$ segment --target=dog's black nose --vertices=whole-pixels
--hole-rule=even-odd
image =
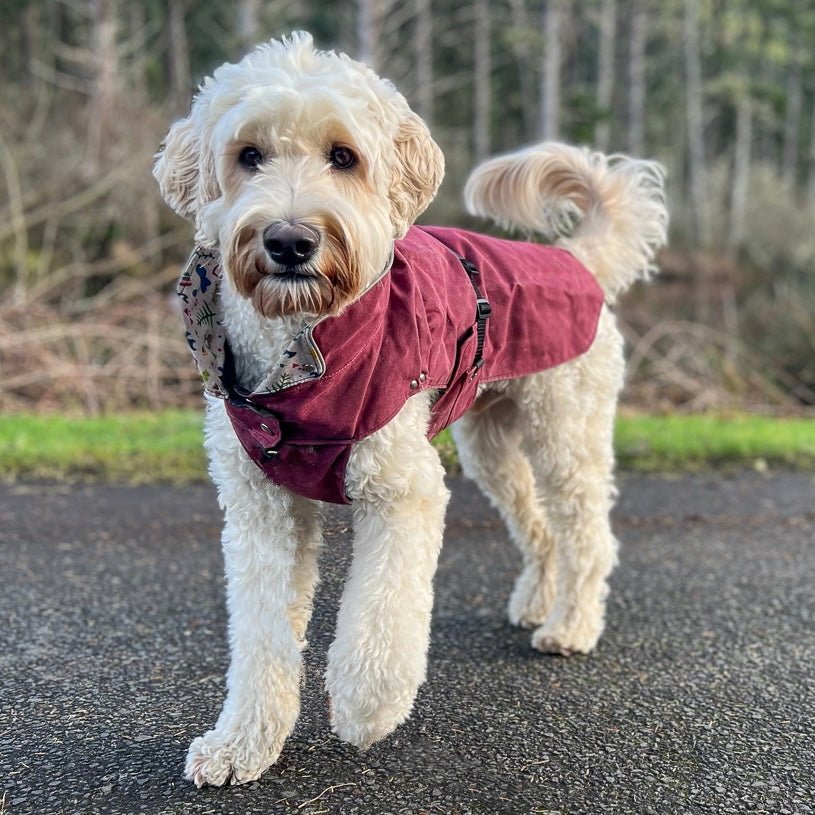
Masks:
[[[263,241],[266,249],[272,260],[281,265],[291,267],[306,263],[313,257],[319,245],[320,237],[317,231],[303,224],[284,222],[276,222],[267,227],[263,233]]]

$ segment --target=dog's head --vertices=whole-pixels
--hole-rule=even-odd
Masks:
[[[259,46],[237,64],[223,64],[201,86],[188,117],[172,125],[153,170],[166,201],[177,212],[195,222],[198,241],[220,250],[230,283],[266,318],[294,314],[336,314],[355,299],[385,267],[395,238],[401,237],[434,197],[443,175],[443,156],[423,123],[393,86],[347,56],[315,50],[310,35],[296,32],[291,38]]]

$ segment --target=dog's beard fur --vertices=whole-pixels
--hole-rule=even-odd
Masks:
[[[268,257],[261,239],[262,229],[251,223],[236,227],[234,239],[227,244],[224,260],[238,293],[249,299],[257,312],[268,319],[301,313],[325,316],[337,314],[360,294],[364,286],[363,271],[372,263],[361,250],[360,237],[344,226],[338,218],[326,213],[300,221],[320,234],[320,246],[314,259],[291,269],[277,265]],[[360,246],[360,252],[351,248]]]

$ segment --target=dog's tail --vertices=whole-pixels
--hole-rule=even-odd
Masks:
[[[658,163],[617,156],[608,157],[600,153],[557,143],[548,142],[486,161],[474,170],[467,182],[464,195],[467,208],[470,214],[487,217],[503,227],[538,233],[571,252],[595,274],[608,299],[612,301],[638,279],[648,278],[655,270],[654,261],[656,251],[666,243],[668,218],[664,190],[665,171]]]

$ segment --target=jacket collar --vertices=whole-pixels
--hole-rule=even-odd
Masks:
[[[196,245],[182,272],[176,291],[181,300],[187,341],[207,393],[220,398],[229,397],[230,390],[227,373],[228,342],[220,296],[223,274],[220,252]],[[278,392],[304,382],[320,379],[327,372],[324,357],[313,335],[314,328],[323,320],[336,318],[320,317],[304,324],[292,338],[278,360],[250,395],[258,395]],[[393,249],[382,271],[366,289],[366,292],[390,271],[393,261]]]

